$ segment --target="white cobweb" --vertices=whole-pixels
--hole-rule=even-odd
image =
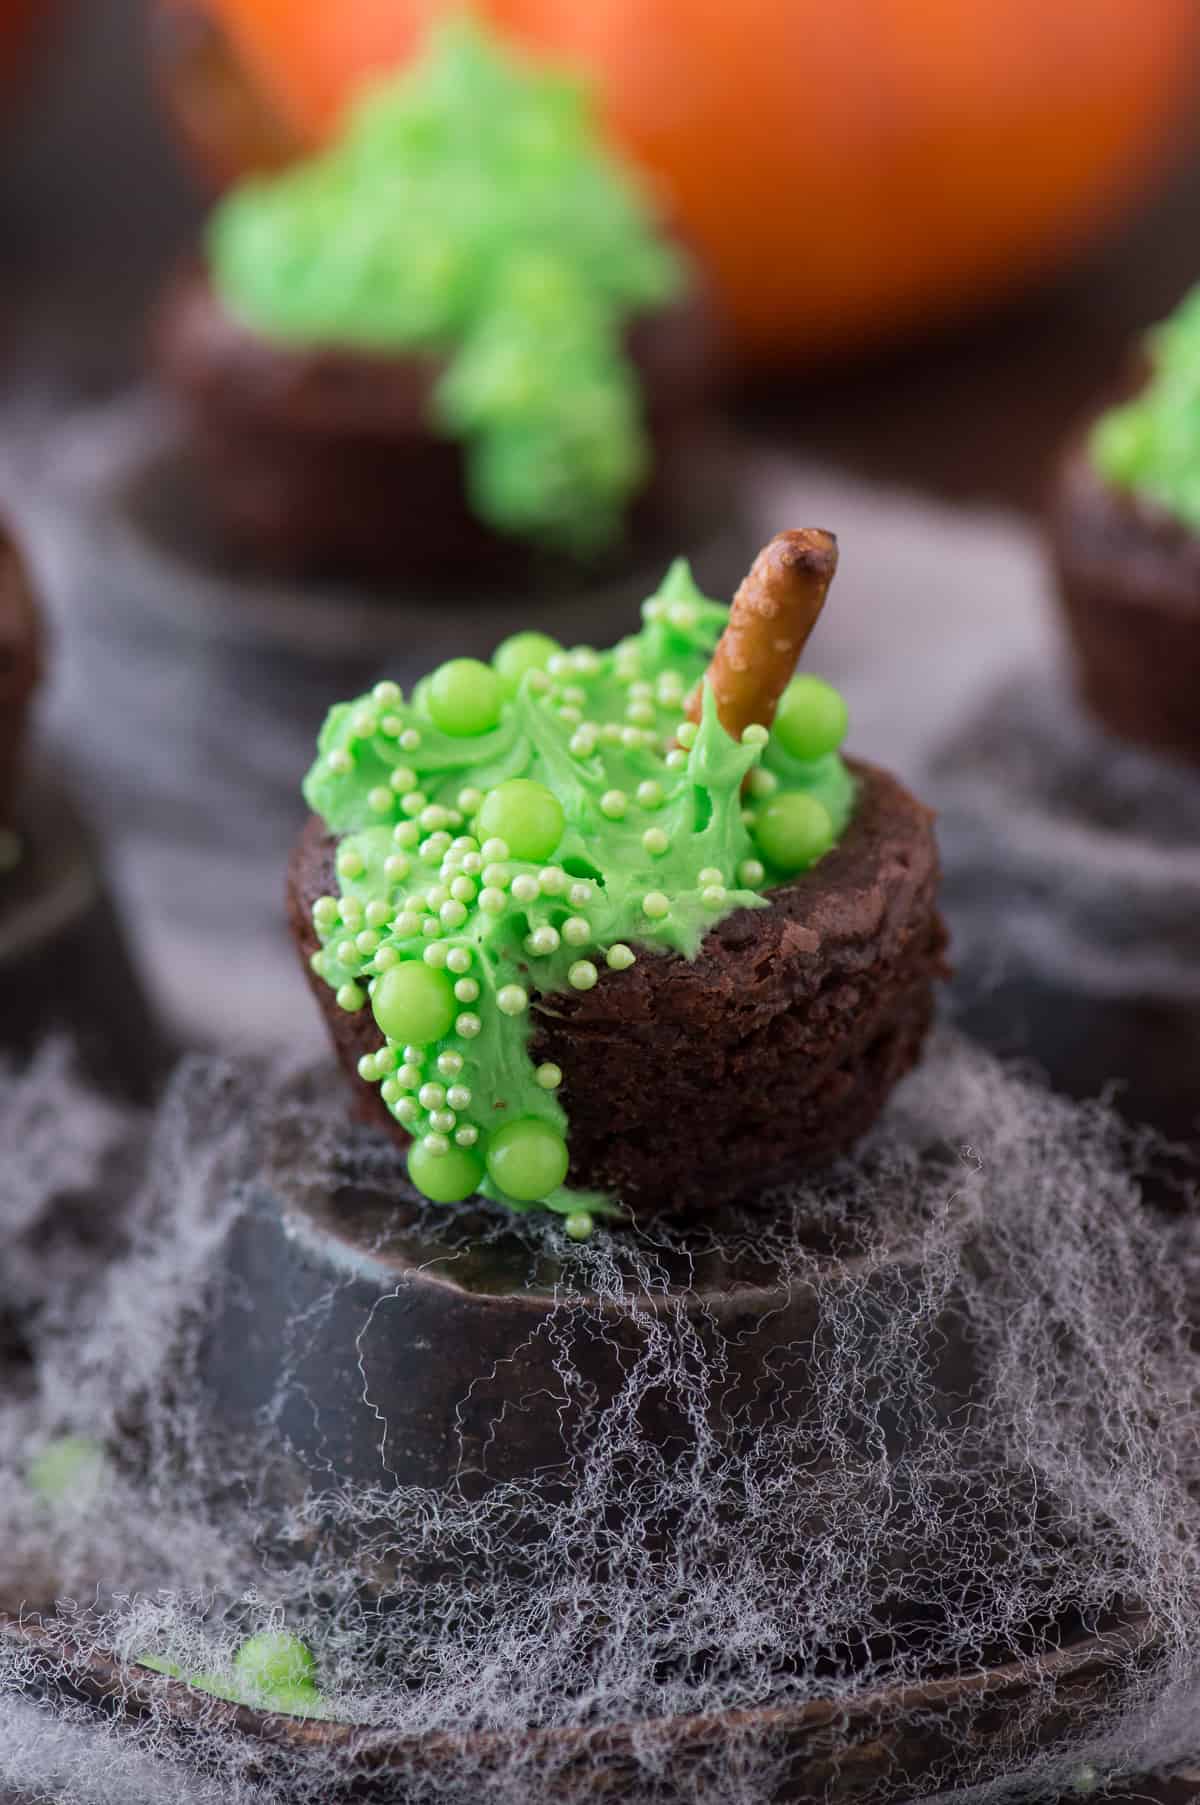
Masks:
[[[783,1790],[789,1749],[751,1716],[681,1752],[669,1726],[682,1717],[833,1701],[850,1723],[881,1690],[964,1673],[1146,1617],[1154,1639],[1113,1660],[1107,1706],[1030,1751],[1019,1738],[1046,1702],[1035,1688],[998,1734],[992,1702],[967,1690],[949,1718],[910,1702],[901,1721],[949,1739],[943,1774],[984,1794],[1040,1796],[1200,1754],[1197,1373],[1191,1326],[1200,1278],[1200,1231],[1146,1211],[1131,1174],[1141,1151],[1103,1107],[1068,1104],[945,1033],[854,1162],[700,1231],[649,1229],[573,1247],[553,1222],[496,1216],[491,1231],[517,1260],[552,1242],[563,1276],[549,1327],[563,1399],[582,1400],[571,1351],[582,1319],[603,1334],[615,1308],[637,1329],[620,1388],[564,1431],[569,1482],[468,1486],[314,1490],[274,1505],[263,1477],[277,1453],[267,1426],[242,1446],[213,1422],[197,1358],[231,1230],[249,1198],[264,1125],[295,1117],[311,1185],[363,1156],[293,1077],[199,1058],[182,1066],[147,1143],[136,1120],[125,1124],[140,1157],[116,1160],[111,1120],[54,1056],[0,1086],[0,1120],[80,1120],[62,1144],[34,1135],[11,1142],[0,1191],[24,1199],[18,1242],[33,1248],[71,1197],[80,1235],[90,1206],[111,1224],[104,1260],[5,1263],[3,1297],[30,1358],[14,1357],[0,1408],[0,1593],[59,1603],[59,1649],[0,1642],[0,1781],[48,1800],[117,1805],[149,1797],[277,1805],[334,1800],[351,1782],[345,1761],[293,1736],[266,1756],[200,1693],[197,1721],[181,1735],[156,1680],[140,1717],[96,1717],[63,1683],[83,1657],[116,1656],[118,1697],[144,1651],[219,1674],[247,1633],[284,1623],[313,1647],[329,1713],[409,1743],[369,1795],[413,1802],[590,1800],[602,1756],[566,1747],[564,1733],[627,1727],[619,1798],[761,1805]],[[807,1406],[750,1435],[730,1400],[730,1341],[660,1302],[682,1257],[735,1259],[750,1243],[789,1287],[815,1287],[821,1329],[809,1361]],[[96,1487],[52,1507],[30,1490],[25,1469],[47,1439],[67,1432],[102,1442],[108,1462]],[[672,1456],[645,1432],[641,1412],[667,1398],[690,1429]],[[945,1410],[939,1347],[972,1372],[970,1409]],[[373,1153],[363,1170],[386,1189],[392,1155]],[[898,1707],[879,1705],[873,1734],[894,1734]]]

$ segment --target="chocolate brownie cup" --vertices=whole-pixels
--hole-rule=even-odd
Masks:
[[[1115,734],[1200,765],[1200,427],[1200,291],[1199,287],[1138,346],[1126,398],[1096,416],[1063,457],[1052,505],[1050,534],[1060,593],[1084,701]]]
[[[584,96],[557,71],[521,64],[475,24],[460,19],[435,28],[415,65],[368,93],[351,112],[339,140],[322,153],[232,189],[213,211],[202,265],[184,270],[169,289],[153,338],[162,381],[179,399],[197,470],[225,534],[275,569],[452,586],[471,576],[519,580],[545,567],[611,564],[676,516],[695,472],[694,445],[710,404],[719,364],[711,315],[682,256],[660,233],[646,202],[603,144]]]
[[[947,945],[937,905],[938,860],[931,815],[885,772],[840,758],[847,717],[840,695],[814,676],[789,679],[833,573],[837,548],[825,533],[781,533],[760,555],[729,611],[701,597],[681,563],[645,607],[643,629],[606,654],[520,634],[500,647],[491,666],[455,659],[423,682],[406,705],[394,684],[331,711],[305,791],[315,811],[290,862],[290,925],[361,1114],[410,1146],[409,1176],[434,1201],[458,1202],[478,1191],[513,1206],[558,1209],[584,1235],[596,1213],[705,1211],[849,1149],[873,1122],[895,1083],[919,1058]]]
[[[1061,467],[1051,515],[1051,546],[1081,694],[1093,714],[1116,735],[1200,766],[1200,533],[1154,501],[1114,486],[1097,470],[1087,442],[1075,444]]]
[[[9,529],[0,522],[0,830],[12,829],[21,760],[32,699],[41,674],[42,648],[40,624],[23,559]]]

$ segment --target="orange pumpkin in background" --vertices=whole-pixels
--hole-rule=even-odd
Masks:
[[[614,135],[653,176],[683,230],[707,261],[746,349],[759,354],[810,354],[870,340],[962,309],[1059,263],[1129,204],[1159,164],[1192,94],[1200,41],[1198,0],[813,0],[489,0],[483,10],[522,43],[592,70]],[[408,57],[439,0],[206,0],[216,7],[254,78],[307,142],[320,141],[363,76]]]

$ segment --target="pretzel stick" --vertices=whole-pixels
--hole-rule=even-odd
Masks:
[[[779,532],[758,555],[733,600],[729,618],[705,675],[714,692],[719,720],[735,740],[752,723],[770,727],[779,699],[819,616],[837,565],[837,541],[831,533],[814,528]],[[702,719],[703,682],[692,693],[685,712],[692,721]]]

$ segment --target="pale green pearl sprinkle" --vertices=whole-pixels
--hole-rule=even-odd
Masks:
[[[361,924],[364,914],[364,904],[360,897],[351,895],[342,898],[341,911],[342,919],[346,926],[354,928]]]
[[[448,810],[436,803],[429,803],[421,812],[419,823],[426,831],[437,834],[446,828],[451,818]],[[438,851],[443,853],[450,843],[448,838]]]
[[[548,896],[554,896],[561,895],[567,887],[568,881],[566,873],[559,867],[547,867],[539,873],[538,880],[541,891]]]
[[[646,809],[655,809],[662,805],[664,798],[664,794],[661,784],[654,780],[646,780],[638,784],[636,795],[636,799],[639,805]]]
[[[577,685],[567,685],[562,692],[563,700],[571,705],[582,706],[586,704],[587,698],[586,691]]]
[[[443,942],[438,940],[423,949],[423,960],[426,965],[436,969],[444,968],[448,954],[448,950]]]
[[[559,718],[568,725],[577,726],[582,722],[582,710],[574,705],[566,704],[559,707],[557,711]]]
[[[424,1136],[422,1144],[425,1152],[431,1156],[440,1157],[447,1155],[450,1149],[450,1144],[446,1136],[440,1133],[434,1132]]]
[[[381,928],[389,923],[391,916],[389,905],[381,899],[374,899],[367,904],[365,911],[365,919],[368,927]]]
[[[327,763],[329,770],[335,775],[340,776],[349,774],[353,768],[353,760],[349,752],[343,748],[335,748],[328,754]]]
[[[423,1067],[425,1056],[425,1049],[419,1045],[409,1044],[403,1047],[403,1058],[406,1063],[413,1064],[419,1067]]]
[[[375,1082],[379,1075],[377,1069],[375,1053],[368,1053],[360,1057],[357,1063],[357,1071],[360,1078],[367,1082]]]
[[[372,691],[372,699],[382,707],[389,708],[394,707],[402,701],[402,692],[399,686],[392,680],[381,680],[374,685]]]
[[[354,982],[348,982],[339,987],[336,993],[336,1001],[339,1008],[348,1013],[355,1013],[361,1009],[365,1003],[367,997],[361,986]]]
[[[378,950],[380,942],[380,935],[374,930],[368,928],[359,933],[355,939],[355,946],[358,953],[365,957],[369,957]]]
[[[740,811],[740,817],[743,824],[748,827],[753,828],[756,820],[756,812],[751,808],[745,808]]]
[[[645,700],[650,699],[653,693],[653,686],[650,681],[643,679],[636,679],[628,685],[630,698],[634,700]]]
[[[454,1111],[448,1109],[444,1110],[439,1109],[430,1112],[429,1119],[430,1126],[434,1131],[447,1135],[451,1134],[456,1127],[457,1117]]]
[[[381,734],[392,739],[398,739],[404,728],[404,723],[402,717],[389,713],[381,717],[379,725]]]
[[[368,792],[367,801],[370,808],[375,812],[382,814],[389,813],[393,805],[394,797],[390,789],[385,786],[376,786]]]
[[[770,736],[768,728],[761,724],[751,724],[744,729],[741,736],[741,743],[748,746],[757,747],[762,747],[767,744]]]
[[[379,716],[371,710],[364,709],[357,712],[353,718],[352,727],[355,734],[363,739],[370,739],[378,732],[379,724]]]
[[[462,978],[454,985],[454,993],[456,1000],[462,1003],[472,1003],[478,999],[480,992],[479,982],[472,978]]]
[[[396,825],[393,830],[392,838],[395,844],[403,849],[411,849],[417,847],[420,837],[420,832],[415,823],[410,821],[406,821]]]
[[[597,675],[600,669],[600,658],[595,649],[587,646],[573,648],[571,656],[574,669],[577,674],[586,677],[591,677]]]
[[[722,884],[725,876],[719,868],[711,867],[701,868],[697,875],[697,883],[701,886]]]
[[[616,745],[621,743],[622,729],[618,723],[606,722],[600,726],[600,738],[604,743]]]
[[[666,917],[670,910],[670,900],[663,892],[653,891],[643,897],[642,906],[643,912],[652,919],[661,919]]]
[[[543,1089],[550,1090],[558,1088],[563,1080],[563,1074],[561,1068],[553,1062],[545,1062],[537,1067],[534,1074],[536,1083]]]
[[[608,949],[606,956],[606,963],[610,969],[618,971],[628,969],[636,962],[636,956],[631,948],[623,943],[616,943]]]
[[[335,955],[339,963],[346,965],[355,963],[357,956],[357,948],[352,940],[343,940],[335,947]]]
[[[676,731],[675,737],[678,742],[679,747],[690,750],[694,744],[697,736],[698,730],[696,723],[686,719],[679,726]]]
[[[521,985],[512,984],[501,987],[496,996],[497,1007],[506,1015],[514,1016],[524,1013],[528,1006],[529,999],[527,991]]]
[[[552,676],[556,677],[565,675],[571,672],[573,668],[573,660],[568,652],[560,651],[550,655],[546,662],[546,671]]]
[[[491,862],[483,866],[481,875],[486,886],[502,889],[506,887],[511,880],[511,871],[507,864],[500,862]]]
[[[640,727],[653,726],[656,718],[655,708],[651,702],[633,702],[625,710],[626,718],[629,722]]]
[[[421,745],[421,735],[417,729],[410,727],[399,736],[399,744],[406,751],[415,751]]]
[[[473,786],[466,786],[458,792],[456,800],[457,807],[466,815],[473,815],[481,805],[483,794],[481,790]]]
[[[393,930],[397,937],[403,939],[409,938],[419,933],[421,929],[421,918],[412,908],[406,908],[396,916],[393,926]]]
[[[396,1075],[399,1085],[406,1090],[417,1090],[423,1082],[423,1073],[422,1066],[418,1063],[406,1060],[397,1070]]]
[[[588,944],[594,935],[591,924],[585,917],[573,916],[566,919],[562,925],[561,934],[563,940],[570,946],[583,946]]]
[[[666,609],[667,603],[656,598],[652,598],[644,603],[642,612],[645,619],[651,621],[657,621],[663,618]]]
[[[655,691],[657,699],[665,704],[682,697],[685,687],[684,679],[673,671],[662,672],[657,680]]]
[[[485,864],[493,862],[502,862],[510,858],[510,850],[507,842],[498,837],[492,837],[484,841],[480,849]]]
[[[761,862],[755,859],[747,859],[742,861],[738,868],[738,878],[741,885],[747,888],[754,887],[762,883],[765,876],[765,868]]]
[[[478,906],[483,912],[494,915],[502,914],[507,905],[507,899],[504,890],[491,886],[485,886],[480,893],[478,899]]]
[[[456,1111],[462,1111],[469,1107],[472,1100],[472,1092],[466,1085],[457,1084],[450,1087],[446,1094],[446,1103],[448,1107]]]
[[[389,1106],[397,1103],[402,1095],[402,1089],[398,1079],[389,1076],[381,1085],[381,1095],[383,1099]]]
[[[460,1127],[455,1131],[454,1139],[456,1144],[461,1147],[468,1148],[474,1146],[478,1140],[479,1130],[473,1125],[468,1124]]]
[[[393,1117],[407,1127],[414,1127],[419,1120],[421,1112],[412,1097],[400,1097],[392,1107]]]
[[[338,903],[332,896],[323,896],[318,898],[313,907],[312,916],[314,923],[317,927],[329,928],[338,920]]]
[[[385,1045],[375,1052],[375,1060],[377,1069],[380,1074],[384,1074],[392,1072],[396,1069],[398,1062],[396,1051],[390,1045]]]
[[[767,798],[779,789],[779,778],[773,773],[761,768],[756,768],[748,775],[747,786],[750,794],[757,798]]]
[[[661,856],[668,851],[670,844],[669,835],[661,828],[655,827],[646,830],[642,836],[642,845],[652,856]]]
[[[418,1101],[424,1109],[429,1110],[439,1109],[446,1104],[446,1089],[441,1083],[434,1081],[423,1083],[418,1092]]]
[[[680,770],[687,767],[687,753],[681,747],[674,747],[665,754],[664,761],[667,768],[671,770]]]
[[[478,851],[466,852],[462,855],[461,870],[463,874],[472,877],[480,875],[482,871],[482,860]]]
[[[361,876],[365,869],[364,861],[360,853],[353,847],[344,847],[339,852],[337,860],[337,869],[342,876],[352,880]]]
[[[319,976],[325,976],[325,968],[326,962],[324,952],[319,950],[310,955],[309,966],[312,971]]]
[[[431,912],[437,911],[450,897],[450,892],[446,886],[438,884],[430,887],[425,893],[425,904]]]
[[[446,968],[457,976],[469,971],[472,961],[472,954],[467,947],[457,946],[450,949],[447,954],[446,961]]]
[[[397,883],[402,881],[411,874],[411,862],[402,854],[391,854],[384,862],[383,869],[384,875],[391,883]]]
[[[424,792],[420,790],[415,790],[404,795],[401,799],[400,805],[404,814],[410,818],[418,817],[427,805],[428,799]]]
[[[433,832],[420,846],[420,857],[427,862],[439,862],[448,854],[449,844],[449,837],[443,830]]]
[[[521,874],[514,879],[511,886],[511,892],[515,900],[524,903],[528,903],[536,900],[540,893],[540,886],[537,878],[529,874]]]
[[[628,750],[636,750],[647,744],[653,744],[654,734],[647,734],[646,730],[638,727],[627,726],[621,729],[620,739],[622,746]]]
[[[572,736],[568,743],[570,752],[575,756],[583,758],[590,757],[595,749],[597,741],[595,730],[585,726],[578,729]]]
[[[692,603],[680,599],[667,604],[666,617],[670,624],[676,628],[682,630],[690,629],[696,625],[696,610]]]
[[[712,884],[704,887],[701,892],[701,900],[706,907],[713,910],[724,907],[727,900],[727,890],[722,884]]]
[[[427,938],[436,937],[441,931],[441,924],[435,916],[430,915],[424,918],[421,928],[422,935]]]
[[[462,1055],[451,1049],[447,1049],[439,1055],[436,1062],[438,1071],[445,1077],[455,1078],[463,1071],[464,1062]]]
[[[481,1031],[482,1024],[478,1015],[470,1012],[461,1013],[456,1019],[455,1026],[456,1031],[462,1038],[470,1039],[478,1036]],[[457,995],[459,986],[455,986]],[[469,984],[474,981],[466,980]]]
[[[589,960],[578,960],[569,967],[567,975],[569,984],[578,991],[590,990],[597,983],[599,974],[596,966]]]
[[[388,780],[391,789],[399,795],[411,792],[417,788],[419,780],[415,771],[407,766],[397,766],[391,772]]]
[[[443,927],[452,931],[462,926],[467,921],[468,911],[464,902],[452,897],[440,906],[439,913],[439,918]]]
[[[574,908],[583,908],[588,906],[594,901],[594,892],[592,884],[585,879],[571,884],[568,894],[568,900]]]
[[[479,843],[476,837],[471,834],[457,835],[453,842],[454,849],[465,853],[478,851]],[[473,791],[470,793],[477,796],[481,794],[477,791]],[[461,805],[461,794],[459,800]]]
[[[560,935],[554,927],[547,924],[535,929],[528,937],[525,943],[527,949],[532,955],[541,957],[548,956],[557,950],[560,944]]]
[[[539,669],[534,669],[527,672],[524,679],[528,684],[531,690],[542,695],[551,688],[551,677],[547,672]]]
[[[568,1237],[574,1241],[581,1242],[590,1238],[594,1229],[594,1219],[589,1211],[574,1211],[565,1217],[563,1224],[564,1231]]]

